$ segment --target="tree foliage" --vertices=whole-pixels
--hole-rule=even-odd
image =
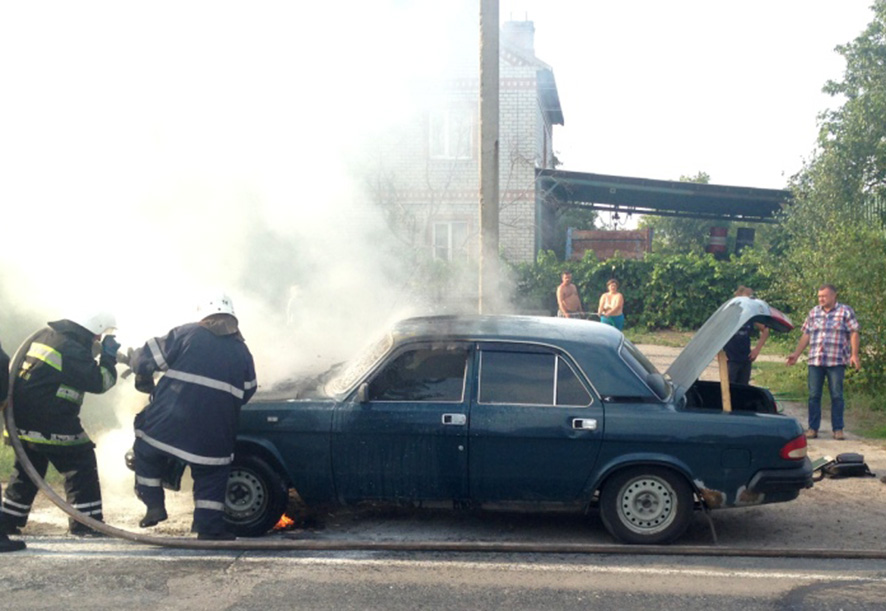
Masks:
[[[870,387],[886,388],[886,323],[882,321],[886,291],[886,232],[881,220],[872,214],[872,205],[886,196],[886,0],[878,0],[872,7],[874,19],[860,36],[836,50],[847,60],[843,81],[827,83],[824,90],[843,102],[839,107],[821,114],[818,147],[811,159],[793,181],[795,200],[782,221],[780,241],[785,247],[779,262],[777,290],[786,297],[790,307],[802,317],[814,303],[817,290],[822,283],[833,283],[839,290],[838,300],[853,306],[862,325],[863,374],[856,378]]]

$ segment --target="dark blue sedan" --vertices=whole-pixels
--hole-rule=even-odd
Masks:
[[[231,528],[241,536],[257,536],[269,530],[283,514],[291,489],[309,506],[365,502],[420,502],[516,509],[585,511],[596,506],[608,531],[621,542],[653,544],[673,541],[686,531],[695,509],[736,507],[790,501],[813,482],[802,426],[793,418],[778,414],[772,395],[763,388],[697,380],[731,336],[749,319],[784,331],[792,326],[786,317],[760,300],[736,297],[719,308],[664,374],[615,328],[591,321],[525,316],[423,317],[401,321],[356,359],[318,380],[298,382],[262,393],[242,410],[236,457],[228,487],[227,514]]]

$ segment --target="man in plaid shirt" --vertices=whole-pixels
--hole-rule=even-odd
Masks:
[[[844,440],[843,427],[843,379],[847,363],[860,370],[859,349],[859,325],[852,307],[838,302],[835,286],[826,283],[818,289],[818,305],[810,311],[802,327],[802,335],[794,352],[787,357],[787,366],[794,365],[805,348],[809,345],[808,368],[808,419],[809,427],[806,432],[806,438],[817,438],[821,419],[821,399],[825,377],[827,377],[831,401],[831,420],[834,439]]]

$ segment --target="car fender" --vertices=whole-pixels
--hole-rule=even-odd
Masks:
[[[293,481],[291,475],[288,470],[283,467],[285,463],[275,446],[266,439],[249,436],[238,436],[235,448],[235,456],[238,454],[248,454],[260,457],[264,460],[281,475],[290,487],[292,487]]]
[[[589,498],[588,505],[593,500],[595,495],[613,474],[625,468],[640,466],[655,466],[668,468],[682,475],[695,493],[702,499],[701,492],[691,470],[686,463],[673,456],[657,453],[644,453],[638,452],[615,456],[608,462],[601,466],[589,480],[589,484],[585,490],[586,498]]]

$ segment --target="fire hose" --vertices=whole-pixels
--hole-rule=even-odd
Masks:
[[[466,541],[391,541],[348,540],[326,541],[292,539],[242,538],[231,541],[203,540],[192,538],[147,535],[118,528],[80,512],[54,491],[39,474],[25,452],[15,423],[13,393],[17,374],[27,349],[39,331],[31,335],[19,347],[10,364],[8,402],[4,412],[6,428],[17,459],[30,479],[58,508],[79,523],[110,537],[142,544],[181,549],[255,551],[369,551],[527,553],[588,554],[748,557],[845,559],[867,559],[886,560],[886,551],[876,550],[790,549],[784,548],[745,548],[710,546],[591,544],[576,542],[563,543]]]

